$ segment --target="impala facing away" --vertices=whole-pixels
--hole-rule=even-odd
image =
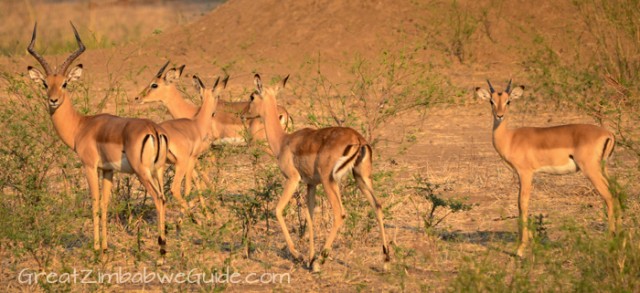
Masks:
[[[339,186],[341,178],[351,170],[361,192],[366,196],[375,211],[380,230],[385,263],[385,267],[390,259],[389,250],[384,229],[382,208],[374,196],[371,177],[372,169],[372,148],[364,138],[355,129],[344,127],[331,127],[319,129],[304,128],[289,134],[285,133],[278,120],[276,97],[281,87],[285,85],[288,78],[283,79],[280,85],[263,89],[260,77],[257,73],[255,77],[256,92],[252,95],[249,112],[257,112],[264,120],[267,141],[286,180],[283,193],[277,204],[276,216],[283,232],[289,251],[295,259],[300,260],[304,258],[295,248],[283,216],[283,210],[291,199],[301,180],[307,185],[307,206],[303,205],[303,213],[308,223],[309,235],[309,267],[314,271],[318,271],[319,267],[314,250],[313,213],[315,205],[315,189],[318,184],[322,184],[332,207],[334,223],[322,251],[322,262],[328,257],[334,240],[344,220],[346,213],[342,204]]]
[[[249,102],[227,102],[220,100],[218,102],[218,109],[215,117],[212,121],[212,134],[214,138],[213,144],[232,144],[241,145],[247,143],[244,133],[248,133],[250,139],[265,140],[264,126],[258,117],[246,117],[246,128],[244,120],[240,118],[240,114],[247,106]],[[179,90],[177,89],[176,84],[183,72],[185,65],[177,68],[172,68],[163,73],[169,63],[168,61],[151,81],[149,85],[142,90],[139,95],[135,97],[135,101],[141,104],[155,102],[160,102],[166,106],[170,114],[174,119],[183,118],[193,118],[198,111],[198,107],[183,98]],[[278,107],[280,122],[286,129],[290,116],[284,107]]]
[[[183,212],[189,210],[189,206],[182,196],[180,190],[181,184],[186,174],[185,193],[189,194],[191,190],[191,180],[198,158],[204,151],[208,149],[212,139],[212,132],[211,121],[215,115],[218,104],[217,100],[220,90],[226,86],[228,79],[228,75],[221,84],[219,77],[216,81],[211,91],[206,90],[205,86],[199,78],[194,75],[193,78],[195,86],[198,90],[202,99],[202,105],[194,118],[185,118],[170,120],[160,123],[160,125],[166,132],[169,138],[168,149],[168,162],[175,165],[175,175],[171,187],[172,193],[182,207]],[[199,193],[199,199],[206,217],[209,218],[205,204]],[[199,190],[201,186],[197,186]]]
[[[110,196],[114,171],[135,174],[153,198],[157,210],[161,263],[166,252],[165,223],[165,199],[163,189],[163,168],[167,154],[167,137],[165,131],[152,121],[145,119],[124,118],[106,114],[83,116],[75,110],[67,92],[67,85],[81,77],[82,65],[78,65],[67,72],[69,65],[86,50],[76,29],[71,23],[79,49],[69,56],[57,70],[52,70],[47,61],[34,50],[37,24],[35,25],[28,51],[43,67],[45,74],[29,65],[28,72],[31,79],[43,87],[47,91],[49,110],[54,127],[63,142],[77,153],[83,165],[92,198],[92,208],[94,232],[94,250],[100,250],[101,255],[107,248],[107,212]],[[101,198],[99,190],[99,169],[103,175],[103,189]],[[100,236],[100,223],[102,231]]]
[[[564,174],[573,173],[581,170],[592,183],[605,201],[607,209],[609,231],[615,234],[617,222],[616,215],[619,211],[616,201],[609,192],[605,162],[613,152],[615,141],[614,135],[610,131],[598,126],[586,124],[570,124],[544,128],[530,127],[507,129],[505,118],[510,101],[520,98],[525,90],[522,85],[511,90],[511,80],[507,86],[505,92],[496,92],[488,80],[489,90],[477,87],[476,94],[481,98],[490,101],[493,114],[493,145],[498,153],[518,174],[520,183],[518,204],[519,208],[519,224],[520,242],[517,252],[517,256],[523,256],[529,237],[527,222],[529,201],[532,185],[532,178],[534,173],[539,172],[554,174]]]

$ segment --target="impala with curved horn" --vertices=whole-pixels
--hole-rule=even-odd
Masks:
[[[74,109],[66,85],[79,79],[82,73],[82,63],[69,70],[68,69],[72,62],[86,50],[75,27],[71,23],[79,49],[69,56],[55,72],[43,57],[34,50],[37,23],[34,27],[32,39],[27,51],[43,66],[45,74],[29,65],[28,72],[31,79],[42,86],[46,90],[50,115],[55,129],[62,141],[76,152],[82,163],[92,198],[92,209],[94,232],[94,250],[100,250],[101,255],[107,248],[107,212],[114,172],[134,173],[152,196],[157,210],[160,252],[162,261],[166,252],[165,223],[165,200],[163,188],[163,174],[167,153],[167,137],[165,131],[158,125],[147,119],[124,118],[107,114],[100,114],[89,116],[82,115]],[[99,189],[99,170],[103,175],[103,188],[101,197]]]
[[[532,180],[534,173],[539,172],[555,174],[564,174],[573,173],[581,170],[592,183],[605,202],[607,209],[609,231],[615,233],[619,218],[619,210],[618,201],[612,197],[608,187],[606,161],[612,154],[615,143],[614,135],[610,131],[598,126],[586,124],[571,124],[540,128],[536,127],[525,127],[508,130],[505,116],[511,101],[521,97],[524,91],[524,85],[511,89],[511,79],[504,92],[496,92],[488,79],[489,91],[478,87],[475,91],[480,98],[490,101],[493,115],[493,144],[500,157],[518,174],[520,183],[518,203],[519,211],[519,225],[520,243],[517,250],[517,255],[522,257],[530,236],[527,227],[529,200],[532,187]]]
[[[278,85],[274,87],[263,88],[260,76],[256,73],[255,78],[256,90],[250,101],[251,105],[264,121],[267,141],[286,180],[283,193],[276,206],[276,216],[284,235],[289,250],[295,259],[302,260],[303,256],[295,248],[284,219],[283,212],[296,190],[300,181],[305,182],[307,189],[307,204],[303,206],[303,213],[309,225],[309,266],[314,271],[319,271],[319,266],[314,249],[313,213],[315,205],[315,191],[317,185],[322,184],[333,211],[333,226],[326,241],[321,254],[321,263],[328,257],[337,234],[344,221],[346,214],[341,198],[339,181],[348,173],[352,173],[360,190],[366,197],[374,209],[380,230],[385,266],[390,259],[390,253],[384,229],[382,207],[375,197],[372,182],[372,148],[362,135],[352,128],[344,127],[330,127],[319,129],[306,128],[287,134],[278,122],[276,97],[280,89],[285,86],[288,76]]]

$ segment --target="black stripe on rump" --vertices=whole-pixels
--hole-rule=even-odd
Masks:
[[[157,143],[156,150],[156,155],[154,161],[155,164],[158,160],[160,155],[161,148],[160,147],[160,139],[157,130],[155,130],[155,135]]]
[[[141,153],[140,158],[141,162],[143,161],[143,157],[145,146],[147,141],[151,136],[151,134],[147,134],[144,138],[142,142]]]
[[[336,169],[335,170],[334,174],[339,173],[340,173],[342,169],[346,168],[350,163],[358,157],[359,152],[354,152],[354,154],[346,160],[345,161],[345,162]],[[354,145],[349,145],[345,150],[345,152],[343,152],[343,156],[346,156]]]

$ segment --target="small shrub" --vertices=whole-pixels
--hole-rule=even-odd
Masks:
[[[429,211],[422,213],[423,221],[426,230],[432,229],[442,222],[445,218],[454,213],[471,210],[473,206],[455,198],[446,199],[440,194],[441,186],[430,182],[426,179],[418,176],[415,179],[417,186],[411,187],[413,189],[417,191],[419,196],[420,196],[431,204]],[[443,209],[447,211],[443,214],[436,212]]]

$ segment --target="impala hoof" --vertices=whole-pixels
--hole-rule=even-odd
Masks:
[[[317,273],[321,272],[320,265],[320,263],[314,258],[311,262],[309,267],[310,267],[312,273]]]
[[[304,258],[302,254],[296,251],[292,251],[294,252],[291,252],[292,257],[294,261],[294,262],[299,263],[304,263]]]
[[[330,250],[328,249],[323,249],[323,251],[321,253],[321,262],[319,263],[324,264],[326,260],[330,258],[329,256],[330,252]]]

